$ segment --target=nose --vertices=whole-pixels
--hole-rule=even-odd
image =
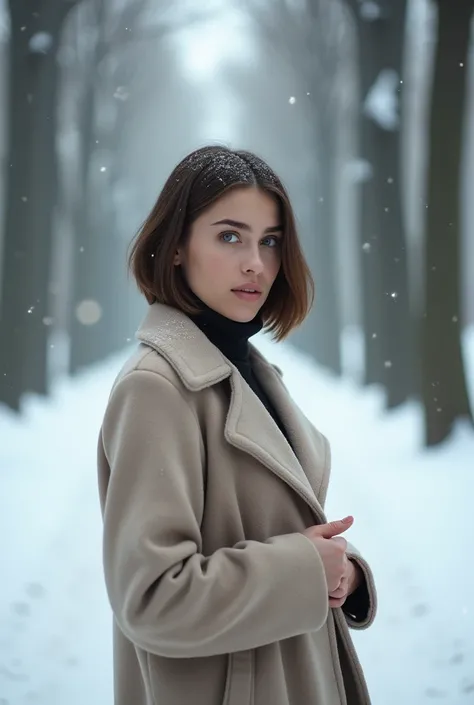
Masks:
[[[257,247],[253,247],[246,252],[242,262],[242,270],[245,274],[252,273],[258,275],[262,273],[264,269],[264,265],[262,261],[260,246],[255,246]]]

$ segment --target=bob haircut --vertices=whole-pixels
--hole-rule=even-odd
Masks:
[[[306,318],[314,299],[314,283],[299,242],[293,210],[286,190],[278,177],[263,160],[248,151],[236,151],[220,146],[207,146],[192,152],[179,163],[168,178],[152,210],[132,242],[129,257],[129,269],[149,304],[157,302],[172,306],[188,314],[200,313],[195,298],[183,275],[182,268],[174,265],[174,259],[177,249],[185,244],[193,221],[209,206],[232,188],[256,187],[271,195],[277,202],[283,231],[282,242],[282,265],[268,297],[260,312],[265,329],[277,340],[282,340]]]

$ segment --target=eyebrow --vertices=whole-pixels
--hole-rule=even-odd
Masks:
[[[224,219],[211,224],[214,225],[227,225],[238,229],[248,231],[252,231],[248,224],[230,219]],[[264,233],[274,233],[283,231],[283,227],[280,225],[276,225],[265,229]]]

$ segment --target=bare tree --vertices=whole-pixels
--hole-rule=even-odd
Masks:
[[[368,3],[361,0],[345,0],[352,13],[358,41],[358,59],[361,102],[359,116],[359,152],[366,165],[367,175],[361,185],[360,255],[361,259],[363,304],[363,325],[365,344],[365,384],[378,383],[385,385],[387,407],[392,408],[406,401],[414,392],[414,355],[413,332],[409,303],[409,289],[405,223],[403,218],[401,172],[401,146],[400,141],[402,118],[400,95],[403,84],[403,56],[407,1],[378,0]]]
[[[460,223],[461,169],[463,122],[465,113],[467,65],[469,49],[470,23],[474,7],[474,0],[464,0],[454,3],[443,0],[437,0],[438,18],[438,37],[435,60],[430,119],[430,151],[428,173],[428,204],[425,253],[425,309],[422,321],[422,392],[425,416],[425,439],[428,446],[440,443],[449,435],[456,420],[463,417],[473,421],[466,384],[461,341]]]
[[[22,391],[29,390],[44,394],[47,390],[47,365],[49,329],[49,275],[51,262],[54,224],[54,209],[57,199],[57,165],[55,149],[59,71],[57,59],[62,29],[67,16],[78,0],[10,0],[9,82],[7,130],[8,157],[7,164],[2,288],[0,299],[0,371],[0,398],[13,409],[18,410]]]

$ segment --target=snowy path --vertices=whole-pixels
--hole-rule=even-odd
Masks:
[[[389,417],[383,415],[380,395],[376,391],[362,392],[347,382],[324,377],[309,361],[289,348],[260,340],[259,345],[285,372],[285,381],[302,408],[331,440],[333,451],[333,473],[327,508],[330,519],[352,512],[357,520],[348,537],[361,548],[375,570],[379,592],[379,618],[369,631],[354,635],[375,705],[421,705],[438,701],[451,705],[474,704],[474,569],[471,562],[472,506],[474,491],[474,433],[460,427],[456,438],[434,453],[419,451],[420,418],[416,407],[407,407]],[[77,379],[60,384],[52,401],[29,400],[25,417],[19,420],[0,408],[0,466],[2,579],[0,589],[0,705],[39,703],[43,705],[112,705],[111,675],[110,615],[103,586],[100,550],[100,519],[95,476],[95,442],[109,388],[122,359],[120,355]]]

